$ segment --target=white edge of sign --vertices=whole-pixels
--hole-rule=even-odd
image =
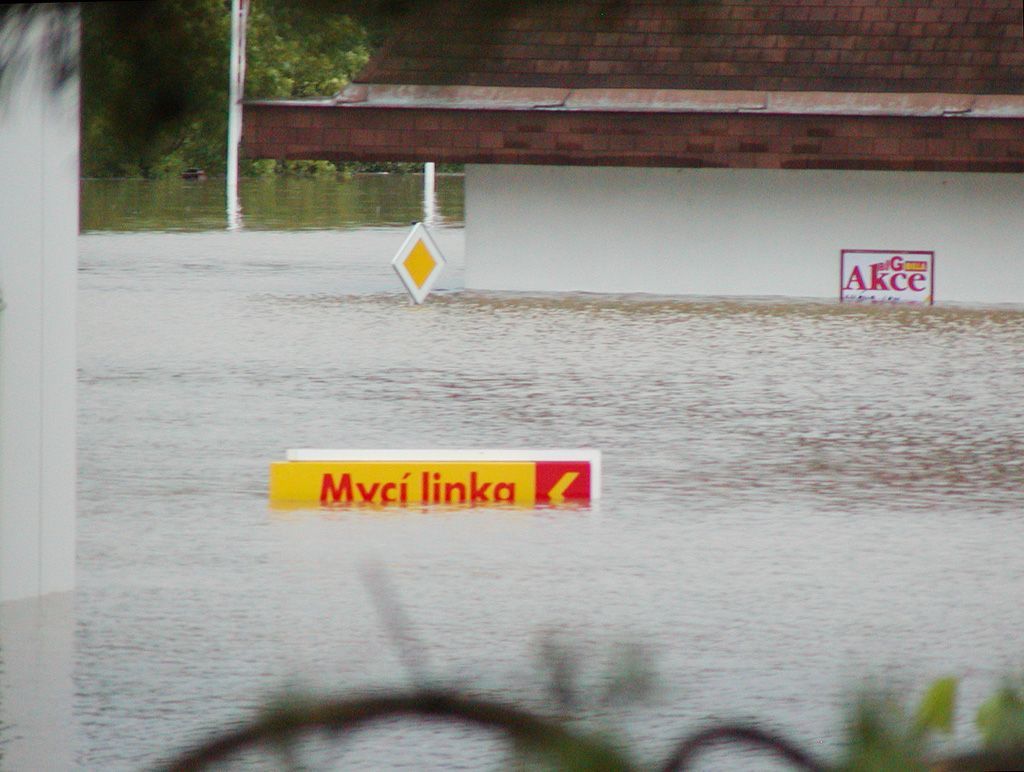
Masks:
[[[409,294],[417,305],[422,303],[427,297],[446,266],[448,262],[422,222],[416,222],[392,261],[392,265]],[[418,287],[405,267],[404,261],[420,239],[424,241],[428,250],[437,263],[434,269],[429,275],[422,286]]]
[[[367,462],[543,462],[589,462],[591,469],[591,500],[597,500],[601,494],[601,450],[588,448],[559,449],[397,449],[387,450],[365,449],[323,449],[301,448],[286,450],[286,460],[290,462]]]

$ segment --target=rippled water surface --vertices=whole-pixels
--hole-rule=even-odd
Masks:
[[[485,293],[462,290],[462,229],[436,231],[453,264],[440,290],[423,307],[410,306],[388,264],[406,229],[382,227],[299,232],[97,233],[81,238],[80,323],[80,535],[73,694],[77,765],[86,770],[143,767],[256,709],[267,695],[288,685],[338,691],[411,683],[399,646],[389,637],[366,581],[367,565],[382,571],[408,617],[412,649],[432,678],[536,705],[544,694],[538,642],[551,634],[575,648],[586,694],[600,693],[618,646],[639,643],[658,677],[648,701],[628,706],[588,704],[591,721],[614,728],[651,760],[665,755],[673,740],[715,718],[758,718],[827,754],[840,738],[844,704],[867,676],[912,691],[946,672],[963,676],[962,702],[970,707],[1023,661],[1019,637],[1024,617],[1024,311],[1015,309],[848,307],[829,303]],[[597,447],[604,452],[604,498],[592,510],[270,511],[266,502],[267,466],[289,447]],[[501,747],[464,732],[427,726],[364,735],[335,755],[351,768],[489,769],[503,764]],[[972,707],[961,712],[958,738],[969,742]],[[723,766],[760,764],[727,756]]]

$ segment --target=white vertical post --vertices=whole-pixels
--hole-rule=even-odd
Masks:
[[[435,164],[435,162],[426,162],[424,166],[423,220],[426,225],[433,225],[436,218]]]
[[[65,592],[30,599],[0,604],[0,638],[3,642],[0,675],[0,691],[4,698],[0,703],[0,724],[5,726],[2,764],[5,770],[66,770],[75,768],[77,727],[74,711],[75,610],[73,593]]]
[[[231,11],[231,38],[229,88],[226,182],[227,188],[227,218],[229,231],[239,229],[242,224],[241,208],[238,193],[238,150],[241,138],[242,122],[242,99],[244,91],[246,35],[246,22],[249,0],[232,0]]]
[[[79,166],[79,82],[76,75],[56,90],[49,76],[53,60],[51,34],[61,34],[70,48],[66,54],[73,63],[78,61],[79,21],[78,8],[39,3],[8,17],[0,30],[0,53],[24,57],[24,66],[6,72],[0,111],[0,268],[4,307],[0,336],[0,603],[74,589],[76,496],[76,308]]]

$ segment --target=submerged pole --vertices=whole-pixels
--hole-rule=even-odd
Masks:
[[[424,167],[423,217],[424,224],[432,225],[436,217],[435,165],[435,162],[425,162]]]
[[[227,192],[227,226],[229,230],[239,229],[242,224],[241,206],[238,195],[238,151],[241,137],[242,121],[242,107],[241,103],[244,91],[245,67],[245,48],[246,20],[249,0],[231,0],[231,40],[230,59],[226,180]]]

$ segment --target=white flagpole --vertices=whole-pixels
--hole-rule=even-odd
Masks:
[[[249,0],[232,0],[231,11],[231,34],[229,98],[228,113],[227,162],[226,174],[227,184],[227,221],[229,230],[239,229],[242,224],[241,208],[238,194],[238,151],[241,137],[242,123],[242,107],[241,103],[244,89],[246,45],[245,41],[247,13]]]

